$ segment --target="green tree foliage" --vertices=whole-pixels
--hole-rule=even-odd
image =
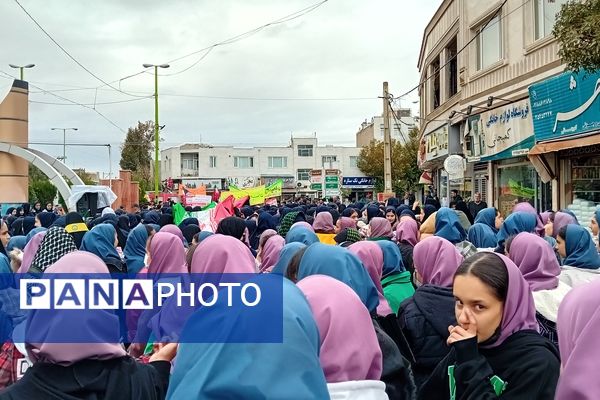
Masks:
[[[562,6],[553,29],[553,35],[558,39],[560,46],[559,55],[567,65],[567,69],[575,71],[584,70],[590,72],[600,69],[600,28],[600,0],[573,1],[572,0]]]
[[[410,130],[408,141],[404,146],[400,141],[392,140],[392,188],[398,195],[407,190],[413,190],[417,187],[420,175],[420,171],[417,164],[417,157],[419,145],[417,128]],[[384,173],[383,158],[383,142],[373,140],[369,145],[361,149],[357,164],[358,168],[367,176],[371,176],[376,178],[376,185],[375,189],[378,191],[383,191],[383,177]]]
[[[44,173],[32,164],[29,164],[29,185],[28,190],[29,202],[33,204],[38,201],[44,206],[47,203],[53,203],[57,193],[57,189],[50,181]]]
[[[128,129],[125,140],[121,146],[121,153],[120,168],[132,171],[132,179],[139,182],[140,186],[140,199],[144,198],[145,193],[153,188],[152,157],[152,152],[154,149],[154,124],[152,121],[142,122],[138,122],[137,126]]]

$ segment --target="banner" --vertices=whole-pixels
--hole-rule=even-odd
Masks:
[[[251,188],[240,189],[233,185],[230,185],[229,191],[221,192],[220,199],[222,202],[227,196],[232,196],[237,200],[241,199],[248,196],[250,200],[250,205],[257,205],[264,204],[266,198],[278,197],[282,195],[283,180],[279,179],[268,186],[263,185]]]
[[[184,197],[185,201],[185,205],[187,206],[196,207],[196,206],[203,207],[211,203],[212,199],[212,197],[207,195],[187,195]]]
[[[206,188],[205,186],[201,186],[197,188],[189,188],[185,185],[180,183],[179,188],[179,195],[180,197],[187,196],[197,196],[206,195]]]

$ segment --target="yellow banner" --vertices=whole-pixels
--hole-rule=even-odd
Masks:
[[[250,201],[250,205],[257,205],[264,204],[266,199],[281,196],[282,192],[283,181],[280,179],[267,186],[263,185],[251,188],[240,189],[234,186],[230,185],[230,190],[228,191],[221,192],[220,201],[222,201],[230,195],[233,195],[236,200],[249,195]]]

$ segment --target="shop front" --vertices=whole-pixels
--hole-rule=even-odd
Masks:
[[[465,131],[465,153],[473,171],[472,178],[472,185],[475,191],[482,193],[482,197],[488,204],[497,207],[505,216],[510,213],[515,203],[525,201],[529,202],[539,210],[549,209],[551,205],[551,186],[541,180],[534,167],[528,162],[526,155],[534,144],[534,132],[529,99],[522,99],[473,116],[469,117]]]
[[[424,134],[420,144],[418,164],[420,169],[428,172],[428,177],[430,177],[432,182],[431,186],[436,192],[439,198],[443,203],[448,197],[448,187],[447,176],[443,169],[443,164],[449,153],[449,124],[444,124]]]
[[[342,177],[342,189],[347,197],[351,202],[357,202],[363,200],[369,199],[373,199],[373,194],[375,182],[375,178],[371,177]]]
[[[536,145],[529,153],[529,158],[544,179],[555,183],[554,209],[569,208],[575,213],[582,224],[590,219],[597,207],[600,208],[600,108],[600,74],[571,73],[567,72],[529,87],[532,106]]]

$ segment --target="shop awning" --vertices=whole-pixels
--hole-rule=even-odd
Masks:
[[[529,152],[529,156],[542,154],[549,153],[572,148],[583,147],[598,144],[600,140],[598,135],[588,135],[590,136],[572,138],[572,139],[563,140],[548,142],[542,142],[535,145]]]

